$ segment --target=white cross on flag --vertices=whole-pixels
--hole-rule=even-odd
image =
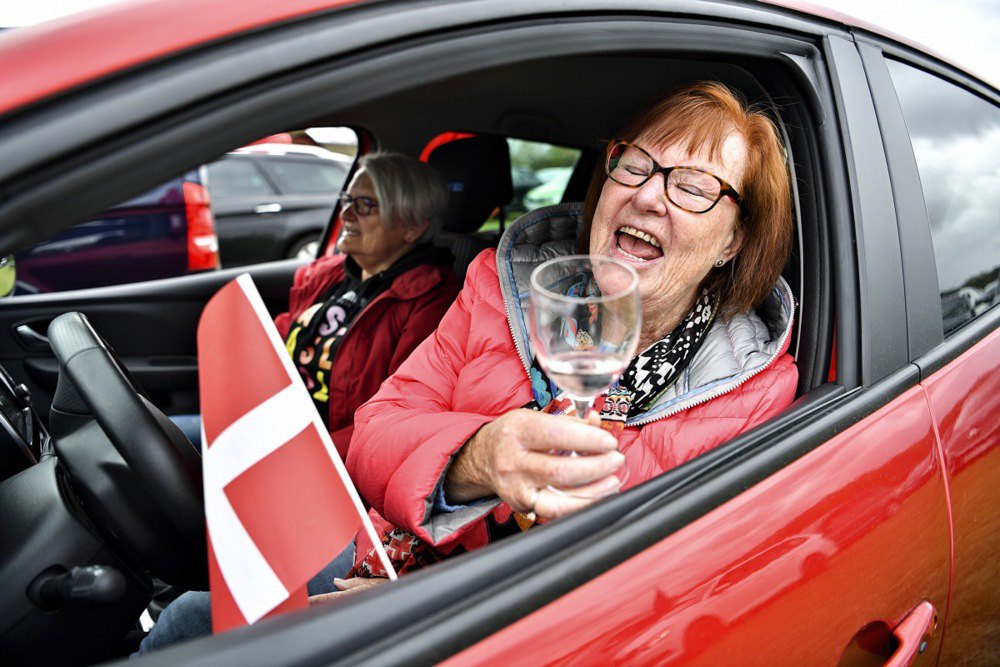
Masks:
[[[205,306],[198,328],[198,359],[204,451],[204,484],[213,629],[216,633],[255,621],[269,614],[307,606],[306,583],[348,545],[362,527],[376,546],[392,580],[396,577],[358,495],[306,389],[288,355],[249,275],[242,275],[222,288]]]

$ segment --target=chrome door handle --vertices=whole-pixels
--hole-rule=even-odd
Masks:
[[[930,637],[936,626],[936,611],[930,602],[924,601],[908,614],[893,630],[893,636],[898,643],[898,648],[886,663],[886,667],[907,667],[913,663],[918,654],[923,654],[927,647]]]
[[[281,211],[282,207],[280,203],[269,203],[267,204],[261,204],[254,207],[254,213],[259,214],[276,213]]]

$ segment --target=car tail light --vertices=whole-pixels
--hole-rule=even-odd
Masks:
[[[220,268],[219,247],[208,191],[203,185],[191,182],[184,182],[183,187],[187,219],[188,241],[188,269],[192,271],[201,270],[212,270]]]

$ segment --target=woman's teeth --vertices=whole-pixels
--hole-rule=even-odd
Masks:
[[[616,249],[627,259],[639,263],[652,261],[664,256],[660,242],[650,234],[635,229],[629,226],[623,226],[615,233]]]
[[[629,234],[650,244],[657,248],[661,248],[661,244],[653,237],[647,233],[635,229],[629,226],[624,226],[619,229],[619,232]]]

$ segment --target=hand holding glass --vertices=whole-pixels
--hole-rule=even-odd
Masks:
[[[540,365],[552,380],[572,400],[578,417],[586,419],[595,399],[617,381],[635,354],[641,322],[641,306],[636,271],[627,264],[609,257],[575,255],[548,260],[532,272],[529,317],[532,343]]]

